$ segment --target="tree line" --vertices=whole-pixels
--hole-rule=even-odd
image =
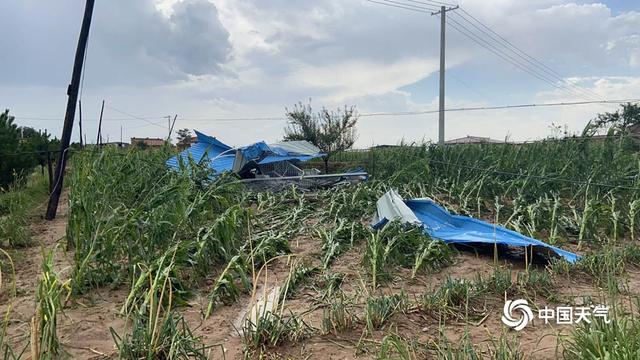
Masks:
[[[23,179],[37,167],[40,166],[43,173],[47,162],[47,151],[56,151],[59,147],[59,140],[53,137],[46,131],[37,130],[33,128],[15,124],[15,117],[8,114],[10,110],[6,110],[0,114],[0,189],[3,189],[10,185]],[[50,155],[54,158],[53,154]]]

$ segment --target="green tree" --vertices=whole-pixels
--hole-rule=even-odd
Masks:
[[[284,140],[305,140],[315,145],[328,155],[323,158],[325,165],[325,172],[328,172],[328,162],[331,155],[337,152],[349,149],[353,146],[357,138],[357,134],[356,125],[359,117],[354,106],[341,108],[334,111],[330,111],[323,107],[319,112],[314,113],[310,104],[305,105],[301,101],[291,109],[285,109],[288,122],[285,132]]]
[[[54,145],[58,142],[57,139],[51,140],[50,135],[45,129],[45,132],[28,127],[21,127],[22,136],[21,145],[22,151],[29,152],[29,163],[32,167],[37,165],[41,166],[42,171],[44,175],[44,168],[47,163],[47,152],[50,151],[57,150]],[[50,155],[54,158],[56,156]]]
[[[179,149],[184,149],[188,147],[191,143],[191,139],[192,135],[190,130],[185,128],[186,129],[182,129],[178,130],[177,134],[177,138],[178,142],[177,145]]]
[[[3,187],[13,182],[17,176],[23,171],[24,160],[23,155],[19,153],[20,143],[20,129],[14,122],[15,118],[9,115],[9,110],[0,113],[0,187]]]
[[[592,122],[594,129],[608,129],[610,134],[621,135],[629,133],[631,129],[640,126],[640,104],[627,103],[621,105],[622,108],[615,112],[609,112],[598,114],[596,119]]]
[[[0,113],[0,187],[5,187],[19,179],[30,172],[35,166],[41,165],[43,174],[47,159],[47,151],[55,150],[55,144],[58,143],[58,139],[50,140],[50,134],[28,127],[19,127],[14,123],[15,118],[9,115],[9,110]]]

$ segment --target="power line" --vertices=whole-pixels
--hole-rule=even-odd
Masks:
[[[408,7],[413,5],[407,5],[403,6],[374,0],[365,0],[369,2],[387,6],[399,8],[409,10],[426,13],[430,14],[432,12],[423,9],[419,10],[415,8],[410,7]]]
[[[521,70],[538,79],[564,92],[573,96],[585,96],[574,89],[573,90],[566,85],[562,86],[558,85],[552,77],[518,60],[500,48],[489,42],[459,22],[454,19],[450,19],[448,25],[482,47],[504,60],[510,63]],[[403,3],[391,0],[383,0],[384,2],[369,0],[368,1],[379,4],[419,12],[432,14],[432,8]],[[428,6],[435,6],[418,1],[411,0],[411,2],[417,3]],[[451,24],[452,21],[456,25]],[[564,79],[560,79],[565,83]],[[496,40],[491,38],[494,42]]]
[[[462,8],[460,8],[462,14],[458,12],[453,13],[468,23],[485,35],[494,42],[500,45],[517,56],[546,74],[558,80],[588,96],[593,97],[596,99],[602,99],[603,96],[591,90],[574,84],[566,80],[563,75],[560,74],[539,60],[515,45],[497,32]],[[421,1],[413,0],[404,0],[406,1],[427,6],[435,6],[431,5],[436,1],[426,0]]]
[[[421,10],[426,11],[426,10],[433,11],[439,10],[440,8],[439,6],[431,5],[425,5],[431,7],[427,7],[419,6],[411,4],[407,4],[403,2],[399,2],[394,0],[380,0],[386,3],[390,3],[398,5],[403,6],[409,7],[417,10]]]
[[[37,117],[27,116],[11,115],[18,119],[26,120],[41,121],[59,121],[63,118],[47,117]],[[141,120],[143,119],[148,120],[152,120],[166,118],[166,116],[152,116],[150,117],[141,117],[135,118]],[[131,117],[124,118],[104,118],[103,121],[122,121],[131,120]],[[100,118],[83,118],[83,121],[91,120],[92,121],[98,121]]]
[[[499,41],[504,38],[472,16],[457,13],[456,15],[484,34],[493,41],[512,53],[516,56],[540,71],[542,73],[551,78],[566,84],[567,88],[571,88],[592,99],[602,99],[602,96],[593,91],[576,85],[567,81],[564,77],[553,70],[522,50],[506,40]],[[467,18],[468,16],[475,20],[492,33],[489,33]],[[498,40],[491,34],[496,34],[499,38]],[[466,10],[464,14],[468,14]]]
[[[448,6],[457,6],[457,4],[443,2],[432,0],[419,1],[413,0],[405,0],[412,3],[416,3],[421,4],[433,6],[437,8],[438,8],[443,5]],[[430,3],[432,4],[427,4],[427,2]]]
[[[496,106],[472,107],[466,107],[445,109],[446,112],[479,111],[484,110],[518,109],[517,108],[545,107],[566,106],[572,106],[594,104],[620,104],[629,102],[633,103],[640,102],[640,99],[626,99],[622,100],[610,100],[590,101],[568,102],[544,103],[521,104]],[[375,113],[360,114],[361,117],[378,116],[401,115],[417,115],[438,113],[440,110],[428,110],[424,111],[404,112]]]
[[[601,100],[587,101],[565,102],[543,103],[532,103],[492,106],[464,107],[444,109],[445,112],[454,112],[511,109],[541,107],[572,106],[595,104],[613,104],[636,103],[640,102],[640,99],[614,99],[612,100]],[[195,122],[199,121],[214,122],[260,121],[283,121],[288,119],[280,116],[269,116],[267,117],[248,117],[226,118],[181,118],[181,120]],[[361,117],[392,116],[416,115],[438,113],[440,110],[421,110],[423,111],[401,112],[387,112],[365,113],[358,114]],[[135,117],[134,119],[142,120],[145,119],[154,119],[157,117]],[[17,119],[28,119],[30,118],[18,116],[12,115]],[[128,118],[123,118],[122,121],[131,120]],[[164,127],[156,123],[151,123],[154,125]],[[149,126],[149,124],[140,126],[140,127]]]
[[[145,118],[136,116],[108,105],[106,105],[106,107],[119,113],[123,115],[131,117],[131,118],[144,121],[150,125],[156,126],[160,127],[164,129],[165,128],[164,126],[159,124],[160,123],[155,123],[150,121]]]
[[[550,73],[560,78],[567,83],[577,87],[594,95],[601,99],[602,97],[601,95],[589,89],[584,88],[571,83],[566,80],[563,75],[560,74],[553,69],[515,45],[504,37],[482,22],[465,10],[461,9],[462,13],[469,17],[479,24],[484,28],[495,35],[506,44],[516,51],[528,58],[534,63],[538,64],[541,68],[545,69]],[[464,15],[458,14],[460,16]]]
[[[454,19],[450,18],[447,24],[454,29],[480,46],[523,71],[536,78],[572,96],[581,96],[580,93],[565,86],[558,85],[555,80],[524,63],[518,60],[509,54],[498,48],[470,30],[462,24]]]
[[[447,75],[448,75],[461,84],[465,87],[479,95],[484,98],[488,98],[487,94],[472,86],[465,81],[461,79],[457,76],[455,74],[454,75],[450,69],[447,73]]]
[[[449,22],[448,25],[456,30],[482,47],[499,57],[517,67],[521,70],[557,88],[562,89],[560,86],[540,75],[526,66],[520,63],[507,54],[493,46],[485,40],[478,36],[458,22],[452,19],[450,20],[459,25],[462,29],[453,25]],[[387,2],[382,2],[371,0],[368,1],[379,4],[408,10],[418,12],[432,14],[432,9],[409,4],[401,3],[390,0],[382,0]]]

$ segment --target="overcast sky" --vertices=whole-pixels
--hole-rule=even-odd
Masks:
[[[258,140],[274,141],[281,138],[285,120],[209,121],[205,119],[283,117],[285,107],[311,99],[313,108],[355,105],[361,113],[437,110],[439,42],[439,19],[428,14],[388,7],[361,0],[97,0],[91,30],[82,97],[85,131],[90,142],[94,142],[101,99],[107,100],[103,133],[112,141],[119,141],[122,126],[125,142],[130,136],[151,137],[167,135],[166,115],[178,114],[177,128],[197,129],[215,136],[234,146]],[[640,4],[639,0],[577,1],[551,0],[462,0],[457,2],[466,13],[474,16],[516,46],[535,57],[561,77],[609,99],[640,98]],[[0,21],[4,28],[0,43],[0,107],[9,108],[19,124],[48,130],[59,137],[83,9],[85,0],[1,0]],[[587,100],[595,96],[568,90],[559,82],[549,84],[527,73],[449,28],[447,42],[447,108]],[[552,122],[578,132],[598,112],[614,110],[617,105],[588,105],[568,107],[462,112],[447,113],[447,138],[475,135],[524,140],[549,136]],[[386,143],[437,139],[437,113],[411,116],[361,117],[357,147]],[[447,16],[482,34],[457,14]],[[79,139],[76,123],[72,140]]]

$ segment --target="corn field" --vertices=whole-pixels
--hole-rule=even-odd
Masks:
[[[332,356],[390,359],[465,359],[498,358],[637,359],[640,354],[638,343],[640,296],[640,142],[626,137],[605,140],[573,139],[525,144],[473,145],[440,147],[424,144],[339,154],[332,158],[336,167],[350,168],[362,166],[373,175],[367,182],[304,193],[294,188],[279,193],[255,192],[244,187],[233,175],[214,176],[206,169],[193,164],[182,172],[169,171],[164,164],[171,151],[116,150],[86,151],[73,155],[69,181],[69,212],[65,249],[74,259],[66,281],[53,271],[51,254],[46,256],[38,292],[39,331],[36,340],[41,358],[56,358],[65,352],[55,326],[69,304],[78,303],[99,289],[126,289],[117,316],[125,321],[124,329],[108,329],[114,343],[110,357],[127,359],[252,358],[298,358],[306,350],[319,357],[331,348]],[[496,249],[454,247],[427,236],[419,229],[392,222],[377,232],[368,226],[380,195],[394,188],[405,198],[433,198],[452,212],[482,219],[583,255],[577,264],[508,257]],[[575,305],[602,302],[610,305],[614,326],[608,329],[598,322],[564,329],[552,337],[554,345],[540,352],[498,324],[505,298],[527,298],[530,303]],[[208,339],[206,323],[228,328],[220,338]],[[2,331],[0,341],[5,356],[20,357]],[[233,337],[241,343],[241,352],[233,353],[224,342]],[[568,296],[568,288],[579,285],[590,290],[579,296]],[[11,245],[24,243],[23,234],[4,225],[3,231],[17,234]],[[198,322],[187,316],[189,308],[198,307]],[[228,309],[238,309],[239,318],[228,318]],[[493,331],[480,334],[476,329],[488,324]],[[3,276],[9,267],[3,259]]]

